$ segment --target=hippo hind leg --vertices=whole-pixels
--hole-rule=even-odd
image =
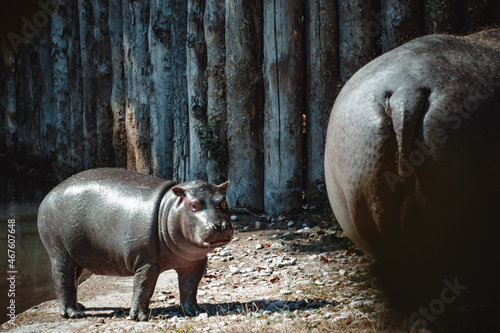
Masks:
[[[80,318],[85,317],[84,313],[79,307],[77,303],[77,296],[78,280],[83,270],[83,268],[76,265],[73,261],[67,259],[65,260],[52,260],[52,275],[54,287],[56,292],[59,304],[61,316],[65,318]]]

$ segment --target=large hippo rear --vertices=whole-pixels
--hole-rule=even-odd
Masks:
[[[333,210],[344,231],[357,245],[378,258],[382,264],[382,281],[387,283],[389,290],[416,309],[429,303],[433,298],[440,299],[440,292],[455,280],[461,292],[454,305],[472,295],[480,295],[480,287],[488,284],[498,271],[500,217],[498,211],[500,180],[500,28],[464,37],[436,35],[419,38],[379,57],[358,71],[346,84],[337,99],[330,116],[325,153],[325,174],[328,193]]]
[[[134,276],[134,290],[130,313],[132,319],[146,320],[149,316],[148,307],[159,273],[173,268],[178,272],[181,305],[187,314],[194,314],[196,307],[196,297],[198,284],[205,271],[207,261],[206,256],[214,248],[228,243],[233,235],[225,195],[229,182],[217,186],[198,181],[179,184],[124,169],[102,168],[78,173],[55,187],[43,200],[38,210],[38,226],[41,238],[51,258],[54,285],[59,302],[61,316],[75,318],[85,315],[77,306],[77,281],[84,267],[96,274],[122,276]]]

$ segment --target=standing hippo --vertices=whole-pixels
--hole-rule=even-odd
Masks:
[[[131,319],[147,320],[149,313],[148,308],[159,274],[165,270],[174,269],[178,275],[181,305],[186,314],[193,315],[196,311],[196,297],[198,285],[206,269],[208,252],[229,242],[234,234],[225,197],[229,182],[216,186],[200,181],[194,181],[178,184],[124,169],[102,168],[78,173],[55,187],[43,200],[38,210],[38,226],[41,239],[51,257],[53,281],[60,308],[60,314],[64,317],[77,318],[85,315],[77,306],[77,281],[84,267],[96,274],[122,276],[134,276],[133,293],[130,312]]]
[[[380,260],[389,291],[404,301],[414,300],[413,310],[445,295],[449,299],[448,290],[455,290],[456,306],[476,285],[480,288],[494,276],[498,276],[500,216],[497,211],[500,185],[500,29],[493,29],[464,37],[435,35],[418,38],[379,57],[361,69],[346,83],[336,101],[330,116],[325,149],[325,175],[328,194],[335,215],[346,234],[360,247]]]

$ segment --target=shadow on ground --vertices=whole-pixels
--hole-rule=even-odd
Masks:
[[[334,300],[316,299],[309,299],[305,300],[290,301],[286,300],[258,300],[246,302],[205,303],[198,304],[200,310],[198,314],[205,313],[209,316],[222,316],[238,314],[261,313],[282,313],[286,311],[291,312],[297,310],[301,311],[305,310],[318,309],[329,307],[334,307],[338,304]],[[84,310],[88,317],[105,317],[103,318],[115,317],[122,318],[128,315],[130,308],[104,307],[88,308]],[[180,305],[174,306],[150,308],[152,319],[165,319],[173,317],[178,317],[185,316]]]

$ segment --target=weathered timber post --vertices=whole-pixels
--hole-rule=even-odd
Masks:
[[[173,174],[172,178],[180,182],[188,180],[189,146],[189,125],[188,127],[189,115],[187,89],[186,69],[187,63],[186,42],[187,44],[187,0],[180,0],[173,2],[169,2],[169,8],[168,10],[170,17],[169,21],[171,25],[172,48],[169,49],[169,59],[166,65],[169,77],[167,89],[170,97],[167,101],[167,110],[171,111],[174,115],[173,136]]]
[[[307,110],[306,114],[307,126],[306,134],[307,152],[306,166],[307,174],[307,183],[311,185],[320,182],[324,182],[324,149],[327,125],[331,109],[333,105],[339,80],[338,61],[338,28],[337,1],[328,0],[308,1],[308,25],[306,42],[307,46],[306,60],[307,66],[307,83],[306,90]]]
[[[124,54],[123,37],[123,26],[122,11],[117,9],[121,7],[121,0],[109,0],[109,29],[111,49],[111,64],[112,76],[111,103],[111,108],[113,119],[113,136],[112,140],[113,144],[115,163],[117,167],[127,167],[127,140],[125,110]]]
[[[153,68],[152,77],[154,88],[154,94],[150,110],[152,143],[151,141],[152,171],[154,175],[168,179],[172,179],[173,173],[174,147],[173,143],[174,137],[174,119],[177,107],[176,93],[179,89],[179,76],[185,76],[185,64],[178,63],[179,51],[185,56],[185,44],[179,44],[180,38],[179,34],[183,34],[182,41],[186,32],[185,19],[181,20],[186,11],[186,3],[177,1],[173,2],[167,2],[159,0],[152,0],[151,5],[151,10],[149,26],[149,52]]]
[[[80,47],[81,59],[82,83],[82,93],[83,134],[84,148],[81,148],[84,154],[85,168],[91,168],[96,166],[97,153],[96,136],[96,94],[98,93],[95,89],[95,78],[96,76],[94,58],[95,50],[94,48],[95,44],[93,31],[94,21],[92,5],[91,1],[78,0],[79,16]]]
[[[464,10],[464,21],[463,26],[467,32],[473,31],[490,26],[497,22],[500,17],[500,2],[497,0],[464,0],[465,7]]]
[[[227,144],[226,121],[226,93],[225,70],[226,51],[225,42],[225,0],[207,0],[205,5],[204,22],[204,29],[207,51],[206,83],[207,85],[207,127],[201,130],[204,136],[205,142],[201,145],[206,154],[207,162],[207,177],[209,182],[216,183],[221,183],[227,179]]]
[[[112,79],[111,48],[109,24],[108,0],[94,0],[93,9],[94,7],[95,28],[94,32],[95,40],[95,63],[96,69],[95,85],[94,89],[99,93],[96,96],[96,132],[97,166],[114,166],[114,154],[112,142],[113,134],[111,130],[113,123],[113,115],[110,102],[112,93]]]
[[[123,1],[123,24],[124,52],[125,60],[124,64],[127,81],[126,124],[128,143],[128,154],[127,167],[143,173],[151,173],[150,128],[149,107],[152,96],[150,76],[151,66],[148,51],[149,1],[145,0],[131,2]]]
[[[425,29],[424,33],[427,34],[451,32],[460,30],[459,25],[459,7],[456,0],[424,0],[425,6]]]
[[[380,22],[377,22],[378,19],[376,14],[373,10],[373,5],[372,0],[339,0],[339,24],[340,28],[339,43],[339,53],[340,75],[343,82],[347,81],[355,72],[375,57],[375,40],[380,32]]]
[[[206,60],[206,51],[203,28],[204,0],[188,0],[187,32],[188,36],[187,45],[187,84],[189,107],[189,166],[188,173],[190,179],[201,179],[206,180],[206,155],[202,149],[200,137],[197,132],[206,126],[207,105],[205,76]]]
[[[71,160],[70,152],[71,120],[69,83],[68,56],[67,52],[68,48],[68,40],[63,32],[69,28],[66,18],[69,17],[68,12],[68,7],[63,5],[59,7],[52,17],[51,24],[51,34],[54,87],[54,104],[56,111],[56,126],[58,130],[56,137],[56,144],[55,148],[57,161],[60,162]]]
[[[382,0],[381,7],[380,23],[382,30],[382,52],[384,53],[413,39],[420,35],[419,30],[420,19],[423,14],[422,11],[422,7],[419,1],[411,0]]]
[[[232,183],[227,195],[228,200],[232,206],[243,207],[258,211],[263,210],[263,195],[264,189],[262,131],[263,102],[262,61],[263,42],[262,37],[262,2],[258,0],[226,0],[226,62],[225,67],[227,91],[227,128],[229,161],[228,162],[228,178]]]
[[[304,79],[303,71],[304,67],[303,40],[304,22],[303,1],[271,0],[264,2],[264,65],[265,97],[264,132],[264,206],[267,213],[274,214],[290,212],[301,208],[301,202],[303,173],[302,136],[302,127]]]

